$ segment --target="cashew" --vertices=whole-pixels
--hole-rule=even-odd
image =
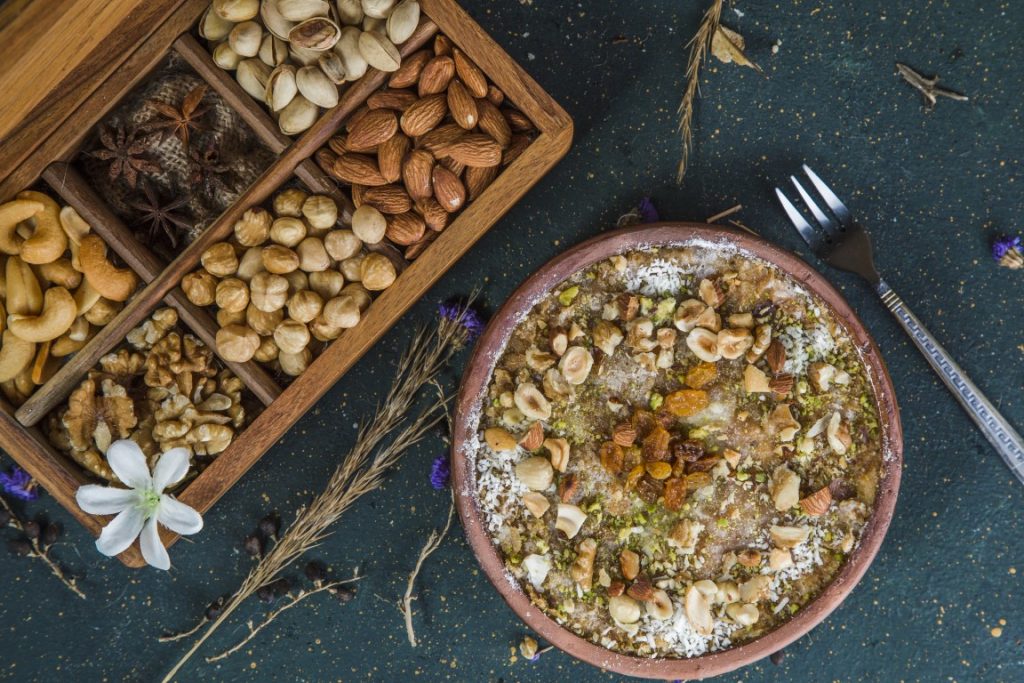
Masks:
[[[70,290],[78,287],[82,280],[82,274],[74,268],[70,259],[64,258],[59,258],[51,262],[38,267],[39,274],[47,281]]]
[[[91,228],[81,217],[73,207],[67,206],[61,209],[59,216],[61,225],[69,240],[69,248],[71,252],[71,261],[72,265],[76,270],[81,271],[81,266],[79,258],[79,247],[82,238],[90,232]]]
[[[51,342],[47,341],[40,346],[32,366],[31,375],[31,379],[34,384],[38,386],[43,384],[51,378],[60,364],[50,354]]]
[[[32,234],[21,246],[21,257],[25,262],[33,264],[44,264],[53,262],[61,256],[67,248],[68,241],[59,219],[60,208],[58,204],[45,194],[31,191],[20,192],[17,198],[27,200],[36,201],[45,207],[35,215],[35,228]]]
[[[83,280],[76,290],[74,294],[78,315],[82,315],[87,312],[102,298],[100,293],[89,284],[88,280]]]
[[[32,365],[28,364],[14,379],[15,386],[20,393],[25,396],[29,396],[35,391],[35,385],[32,380]]]
[[[112,301],[101,297],[89,310],[84,313],[84,318],[90,323],[101,327],[111,322],[122,309],[123,305],[118,302]]]
[[[12,313],[8,319],[8,329],[22,339],[32,342],[45,342],[50,341],[58,337],[69,329],[77,316],[77,308],[74,299],[68,290],[62,287],[54,287],[47,290],[44,296],[44,302],[41,313],[37,316]]]
[[[24,240],[16,234],[18,224],[44,211],[45,207],[41,202],[25,199],[18,199],[0,205],[0,251],[9,254],[19,254],[21,250]]]
[[[41,312],[43,301],[42,292],[38,281],[30,266],[19,258],[13,256],[8,258],[6,266],[7,308],[10,314],[33,315]]]
[[[35,343],[23,340],[8,329],[3,334],[0,346],[0,382],[6,382],[12,380],[31,364],[35,356]]]
[[[50,348],[50,356],[56,358],[62,358],[78,351],[86,345],[93,335],[93,329],[84,318],[79,317],[68,331],[53,341]],[[84,328],[79,327],[80,323],[84,323]]]
[[[89,234],[82,238],[79,250],[79,257],[81,262],[83,274],[90,285],[106,298],[116,301],[125,301],[132,295],[137,283],[137,277],[131,270],[117,268],[107,257],[107,246],[98,235]]]

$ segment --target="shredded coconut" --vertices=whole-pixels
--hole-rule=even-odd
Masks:
[[[684,268],[677,263],[656,258],[649,263],[634,269],[626,275],[626,285],[629,291],[636,291],[648,296],[653,296],[663,294],[676,294],[682,286],[685,273]]]

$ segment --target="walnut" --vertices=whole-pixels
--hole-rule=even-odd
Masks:
[[[163,338],[172,327],[178,323],[178,313],[172,308],[163,308],[154,312],[151,317],[140,326],[129,332],[125,339],[138,350],[148,350],[158,341]]]
[[[92,473],[107,480],[116,481],[116,477],[99,453],[106,450],[113,440],[127,437],[138,422],[132,399],[128,397],[126,389],[109,378],[101,381],[101,392],[97,391],[96,377],[91,372],[89,377],[74,390],[68,400],[68,407],[60,419],[73,459]]]

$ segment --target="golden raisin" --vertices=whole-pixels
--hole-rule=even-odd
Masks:
[[[715,363],[703,362],[690,369],[687,373],[685,379],[685,384],[694,389],[700,389],[712,382],[717,376],[717,366]]]
[[[642,442],[642,448],[645,459],[649,461],[669,460],[670,456],[670,448],[671,436],[667,430],[660,425],[655,425]]]
[[[638,465],[632,469],[627,476],[625,485],[627,490],[635,487],[639,481],[644,476],[645,470],[644,465]]]
[[[712,483],[712,478],[709,472],[694,472],[696,473],[687,474],[685,479],[686,485],[688,491],[695,491]]]
[[[671,393],[665,397],[664,408],[677,417],[686,417],[694,415],[707,407],[709,402],[707,392],[702,390],[683,389]]]
[[[676,511],[680,509],[685,501],[688,492],[685,479],[680,478],[671,478],[665,481],[664,494],[665,507],[672,511]]]
[[[646,436],[649,431],[657,424],[655,417],[651,412],[641,409],[636,409],[631,418],[631,423],[636,433],[636,437],[641,439]]]
[[[645,467],[648,474],[655,479],[660,480],[665,480],[672,474],[672,466],[668,463],[663,461],[647,462]]]
[[[617,475],[623,470],[625,455],[621,446],[611,441],[607,441],[600,448],[599,453],[601,464],[609,474]]]

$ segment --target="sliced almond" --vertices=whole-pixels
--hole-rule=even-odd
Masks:
[[[744,371],[744,387],[747,393],[768,393],[771,391],[768,377],[764,372],[752,364],[748,364]]]
[[[542,423],[535,420],[519,440],[519,445],[525,449],[531,451],[536,450],[542,446],[544,439],[544,432]]]

